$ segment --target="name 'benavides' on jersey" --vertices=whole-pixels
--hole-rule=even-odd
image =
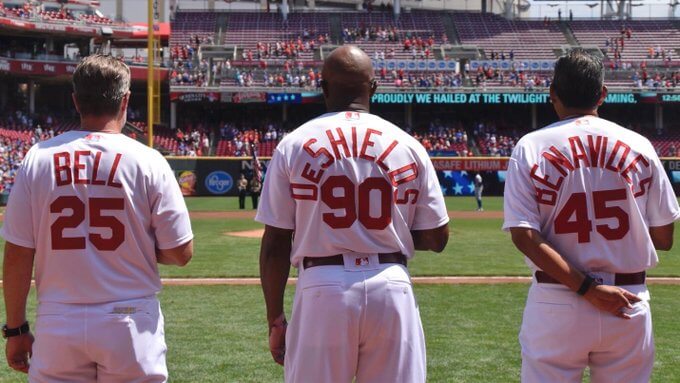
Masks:
[[[102,303],[144,297],[157,293],[161,288],[156,259],[156,249],[169,249],[182,245],[193,238],[187,209],[173,172],[168,163],[159,153],[121,134],[98,133],[82,131],[71,131],[37,144],[30,149],[20,167],[10,197],[1,234],[7,240],[17,245],[35,249],[35,275],[39,302],[78,303]]]
[[[680,218],[680,211],[676,197],[663,167],[651,143],[640,135],[608,121],[592,116],[587,116],[562,121],[526,135],[517,144],[510,160],[504,195],[505,215],[504,229],[515,227],[531,228],[540,231],[542,235],[563,257],[580,270],[625,273],[639,272],[656,266],[658,258],[649,233],[649,227],[664,226]],[[530,267],[537,268],[527,259]]]
[[[401,252],[408,257],[413,256],[414,246],[410,231],[438,228],[449,221],[441,189],[431,161],[426,151],[413,137],[387,121],[367,113],[340,112],[325,114],[301,126],[282,140],[275,151],[266,173],[262,199],[256,218],[259,222],[275,227],[295,230],[291,261],[297,266],[302,257],[323,257],[350,252],[365,253],[382,253]]]

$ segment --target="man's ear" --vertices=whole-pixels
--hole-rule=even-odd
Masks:
[[[329,95],[328,82],[324,80],[321,81],[321,86],[324,97],[324,98],[328,99],[329,97]]]
[[[557,99],[558,99],[554,88],[552,82],[549,89],[549,99],[550,103],[554,104]]]
[[[126,117],[126,116],[129,100],[131,93],[129,90],[126,95],[123,97],[119,111],[119,117]]]
[[[78,113],[79,114],[80,114],[80,110],[76,97],[75,93],[72,93],[72,100],[76,110]]]
[[[608,88],[604,85],[603,85],[600,98],[597,103],[597,106],[601,106],[604,102],[608,94]]]
[[[378,87],[378,83],[377,80],[373,79],[371,83],[370,98],[374,97],[373,96],[376,92]]]

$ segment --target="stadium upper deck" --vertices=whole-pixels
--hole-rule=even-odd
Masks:
[[[100,36],[105,35],[118,38],[139,37],[146,33],[146,28],[142,31],[140,27],[127,23],[115,21],[102,15],[97,9],[99,1],[76,0],[35,2],[37,1],[0,1],[0,30],[52,34],[56,36],[69,35],[92,36]]]
[[[390,12],[325,12],[291,13],[286,20],[278,13],[250,12],[188,12],[177,13],[170,42],[175,71],[171,86],[254,87],[289,87],[315,89],[318,73],[324,54],[337,45],[349,43],[360,45],[375,61],[376,73],[383,88],[411,87],[415,88],[476,86],[540,88],[547,85],[552,62],[564,52],[572,47],[582,47],[601,55],[609,69],[624,72],[607,76],[610,86],[676,88],[680,63],[680,22],[672,20],[646,20],[624,21],[592,20],[563,21],[537,20],[509,20],[494,14],[463,12],[436,12],[414,11],[403,14],[396,20]],[[467,79],[455,76],[465,70]],[[208,47],[211,55],[201,55]]]

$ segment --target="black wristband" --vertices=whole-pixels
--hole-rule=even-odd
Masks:
[[[11,328],[13,329],[8,328],[6,324],[2,326],[2,334],[4,338],[14,337],[15,336],[21,335],[29,332],[30,330],[29,324],[26,320],[20,327],[16,328]]]
[[[585,277],[582,283],[577,292],[577,294],[581,295],[581,296],[585,295],[591,286],[595,281],[591,276],[587,275],[585,275]]]

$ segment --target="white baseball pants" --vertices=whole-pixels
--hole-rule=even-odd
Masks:
[[[29,372],[29,381],[38,383],[69,382],[119,382],[134,383],[167,381],[168,374],[165,360],[166,346],[164,339],[164,324],[159,302],[156,296],[102,304],[78,304],[40,303],[38,307],[33,350]]]
[[[419,313],[407,269],[399,264],[377,264],[377,256],[372,255],[370,265],[354,266],[345,254],[345,266],[318,266],[300,271],[291,318],[286,336],[285,381],[299,383],[319,382],[350,383],[356,377],[356,383],[383,383],[387,382],[418,383],[426,381],[426,361],[425,342]]]
[[[522,360],[521,379],[523,383],[544,383],[548,382],[581,383],[585,367],[590,366],[591,383],[649,383],[654,361],[654,347],[648,289],[644,285],[622,286],[640,297],[642,301],[633,305],[633,310],[626,310],[632,319],[625,320],[598,309],[586,300],[562,285],[539,283],[534,281],[529,291],[519,338],[522,350]],[[604,284],[612,284],[613,275],[596,275],[605,279]]]

